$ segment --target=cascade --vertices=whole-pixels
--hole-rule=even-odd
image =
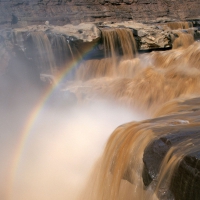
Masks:
[[[173,43],[173,48],[175,49],[181,47],[187,47],[189,46],[194,42],[194,38],[193,33],[186,33],[179,32],[177,33],[178,37],[178,38],[175,39]]]
[[[193,26],[192,22],[168,22],[167,25],[170,29],[174,30],[179,29],[188,29],[192,27],[193,27]]]
[[[136,43],[131,30],[129,29],[118,28],[112,29],[107,28],[109,29],[103,28],[105,29],[101,29],[102,31],[103,42],[105,51],[105,57],[110,56],[114,59],[120,55],[120,51],[121,49],[121,53],[125,59],[132,59],[137,53]]]
[[[104,49],[105,59],[96,59],[82,62],[79,67],[77,74],[77,80],[87,80],[91,78],[103,77],[124,76],[130,77],[128,76],[134,76],[137,67],[136,66],[137,59],[132,59],[137,57],[137,49],[135,40],[132,31],[129,29],[117,28],[113,29],[106,28],[102,29],[102,37]]]
[[[56,65],[55,60],[52,49],[50,42],[47,36],[47,35],[42,32],[32,32],[31,35],[31,37],[35,46],[35,47],[38,51],[38,52],[37,60],[39,68],[43,69],[41,70],[43,71],[47,70],[51,73],[53,74],[56,69]]]
[[[177,30],[177,32],[176,32],[178,37],[176,38],[175,39],[173,43],[173,48],[186,47],[187,47],[194,42],[194,30],[191,29],[193,26],[192,22],[170,22],[166,24],[168,25],[167,26],[172,30]],[[184,29],[188,30],[185,32],[181,31]]]
[[[100,27],[104,54],[103,58],[81,59],[85,56],[80,55],[80,46],[62,34],[51,34],[47,32],[33,31],[27,36],[27,41],[23,43],[24,35],[17,32],[13,34],[12,39],[15,44],[21,47],[25,55],[38,67],[43,78],[65,77],[67,70],[73,68],[73,76],[68,80],[62,80],[62,85],[56,85],[51,92],[52,86],[42,91],[42,95],[38,97],[39,101],[34,107],[29,117],[24,114],[24,118],[28,118],[27,122],[23,128],[16,126],[15,121],[25,108],[26,99],[20,98],[19,107],[13,117],[11,112],[5,112],[14,124],[14,129],[5,122],[13,134],[6,136],[5,140],[19,140],[21,146],[9,147],[3,146],[0,152],[8,152],[12,149],[8,159],[10,163],[9,167],[3,165],[3,169],[9,176],[4,183],[0,182],[1,194],[5,200],[52,200],[56,199],[61,200],[67,199],[74,200],[172,200],[196,200],[200,197],[199,190],[199,155],[200,105],[199,101],[200,89],[200,43],[194,39],[191,34],[178,31],[172,49],[165,51],[153,51],[148,53],[138,54],[133,29]],[[191,23],[181,22],[166,24],[172,29],[186,29],[191,27]],[[63,68],[65,72],[59,75],[58,71],[62,72]],[[33,91],[27,91],[28,96]],[[0,154],[0,160],[5,155]],[[191,193],[191,186],[195,189]],[[2,116],[2,122],[6,121]],[[7,134],[7,129],[3,130]]]
[[[194,44],[186,48],[161,52],[153,52],[147,55],[141,55],[140,57],[129,60],[125,60],[121,61],[118,67],[119,71],[119,75],[113,75],[111,70],[112,64],[104,64],[105,60],[97,60],[85,61],[83,64],[77,71],[78,76],[82,75],[83,79],[82,86],[85,84],[84,91],[77,87],[71,90],[81,96],[82,91],[90,100],[94,94],[110,98],[127,106],[140,108],[145,110],[151,112],[164,103],[175,98],[191,95],[198,95],[200,83],[198,78],[199,74],[199,61],[200,57],[199,50],[199,42],[195,42]],[[102,66],[98,64],[102,62]]]
[[[175,198],[179,199],[180,191],[176,193],[177,182],[174,182],[174,175],[185,156],[186,155],[195,153],[198,149],[199,138],[194,131],[194,137],[178,141],[169,149],[160,165],[159,170],[151,183],[144,187],[145,178],[143,177],[144,171],[143,154],[146,148],[154,141],[161,137],[169,137],[171,130],[172,138],[176,129],[181,128],[190,130],[192,128],[199,127],[199,120],[195,121],[196,114],[191,113],[190,117],[177,111],[178,115],[167,116],[163,119],[147,120],[140,123],[134,122],[123,125],[119,127],[113,132],[108,141],[104,152],[94,168],[85,190],[81,195],[81,199],[113,200],[120,199],[139,199],[144,200],[171,199]],[[90,103],[97,98],[103,96],[123,104],[132,108],[138,108],[151,114],[155,113],[156,117],[169,114],[171,110],[175,111],[178,106],[167,102],[178,98],[183,99],[199,95],[200,82],[198,81],[200,73],[199,70],[199,60],[200,56],[199,51],[199,42],[195,42],[190,35],[186,45],[182,45],[182,48],[169,50],[164,52],[153,52],[149,54],[139,55],[139,57],[128,60],[124,59],[124,67],[122,67],[125,71],[129,61],[136,64],[129,67],[133,73],[108,75],[105,71],[109,69],[109,65],[103,65],[102,71],[98,71],[98,65],[96,60],[92,61],[85,61],[84,65],[85,67],[82,73],[84,76],[82,84],[85,96],[81,101],[88,98]],[[82,92],[81,87],[76,87],[71,90],[80,97]],[[110,45],[111,52],[115,47]],[[110,55],[115,58],[116,52]],[[187,198],[193,198],[190,193]],[[162,110],[155,111],[161,107],[163,106]],[[186,111],[190,106],[188,105],[187,109],[184,107]],[[78,69],[77,73],[80,73]]]
[[[66,61],[68,61],[74,58],[74,57],[71,46],[70,46],[69,42],[64,36],[60,35],[52,35],[50,41],[51,39],[51,43],[53,54],[54,55],[57,68],[58,68],[66,64]]]

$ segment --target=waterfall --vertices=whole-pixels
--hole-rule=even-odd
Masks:
[[[35,48],[38,54],[37,60],[37,64],[41,70],[41,71],[45,72],[46,71],[49,73],[54,74],[54,73],[56,69],[56,65],[54,55],[52,49],[51,44],[48,37],[47,36],[44,32],[31,32],[31,37],[35,46]]]
[[[104,28],[101,29],[102,33],[102,37],[105,57],[104,59],[96,59],[82,62],[79,67],[76,78],[78,80],[87,80],[91,78],[108,77],[119,76],[130,77],[134,76],[137,67],[136,66],[138,63],[137,59],[134,60],[132,59],[137,57],[137,49],[135,40],[132,31],[129,29],[118,28],[112,29]]]
[[[170,29],[174,30],[179,29],[188,29],[193,27],[193,26],[192,22],[168,22],[167,25]]]
[[[66,35],[44,32],[32,32],[28,34],[15,32],[12,36],[12,42],[25,50],[27,62],[31,62],[37,66],[44,78],[53,78],[58,72],[71,67],[73,62],[77,64],[73,69],[74,76],[67,80],[63,79],[57,90],[50,91],[42,90],[41,94],[34,93],[30,87],[24,89],[26,94],[19,90],[13,91],[7,100],[4,96],[5,101],[10,106],[3,107],[4,111],[0,118],[3,123],[1,130],[2,142],[0,146],[1,174],[3,178],[0,182],[0,197],[6,200],[63,200],[67,199],[74,200],[168,200],[189,200],[198,199],[199,163],[199,145],[200,113],[199,109],[200,81],[200,43],[194,39],[190,33],[182,33],[183,29],[191,28],[191,23],[183,22],[179,23],[168,23],[169,27],[178,34],[174,41],[173,49],[165,51],[155,51],[147,53],[138,53],[132,30],[123,28],[101,28],[102,40],[97,45],[102,45],[104,52],[104,58],[94,58],[79,56],[79,50],[83,55],[94,43],[88,45],[85,51],[75,42],[70,41]],[[7,63],[7,54],[1,46],[1,58]],[[40,101],[33,105],[34,98]],[[14,68],[16,63],[10,62]],[[27,41],[23,42],[26,35]],[[3,162],[6,156],[7,161]],[[182,180],[187,177],[187,181]]]

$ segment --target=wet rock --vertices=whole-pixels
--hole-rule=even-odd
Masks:
[[[174,174],[171,185],[171,190],[173,193],[176,200],[196,200],[200,199],[200,152],[197,151],[197,152],[190,154],[184,157],[178,168]]]
[[[188,145],[192,146],[193,150],[186,153],[185,154],[183,150],[183,157],[180,162],[175,169],[172,175],[171,181],[169,185],[168,191],[163,189],[157,193],[160,200],[166,199],[170,198],[166,195],[172,195],[172,199],[179,200],[195,200],[200,199],[200,155],[198,147],[199,146],[198,142],[194,142],[199,140],[200,129],[199,120],[199,98],[189,99],[190,100],[182,101],[178,102],[178,107],[179,109],[176,114],[170,115],[155,119],[149,120],[153,123],[165,120],[167,126],[158,128],[152,128],[154,133],[160,135],[150,144],[146,147],[144,152],[143,159],[144,164],[143,175],[143,181],[145,186],[156,183],[158,179],[162,163],[166,155],[172,147],[175,147],[179,144],[184,142]],[[167,124],[167,121],[171,118],[172,122]]]
[[[75,41],[78,40],[84,42],[91,42],[100,38],[100,35],[101,33],[97,26],[91,23],[83,23],[76,26],[70,24],[62,26],[57,26],[49,25],[43,24],[45,25],[30,26],[23,28],[14,29],[13,33],[24,33],[29,34],[33,32],[42,32],[50,34],[67,36],[65,37],[70,39],[69,40]]]
[[[18,19],[13,13],[12,16],[11,24],[17,24],[18,23]]]
[[[168,30],[167,31],[160,29],[156,26],[152,26],[134,22],[132,21],[126,22],[120,23],[104,23],[98,26],[94,24],[90,23],[83,23],[76,26],[70,24],[62,26],[54,26],[50,24],[38,25],[29,26],[25,28],[17,28],[7,31],[1,31],[0,35],[4,35],[3,37],[15,44],[16,44],[26,53],[27,57],[37,62],[37,60],[44,60],[45,56],[40,56],[42,50],[44,54],[48,50],[43,48],[40,51],[36,50],[40,48],[34,44],[33,37],[40,37],[40,40],[44,40],[41,44],[48,40],[49,44],[51,47],[55,58],[55,62],[56,66],[63,66],[68,59],[68,63],[73,59],[80,60],[81,56],[85,59],[89,59],[92,57],[100,58],[104,57],[104,53],[103,42],[101,29],[102,27],[115,28],[123,28],[132,30],[136,40],[138,50],[148,50],[162,48],[168,48],[172,46],[171,38],[173,37],[173,33]],[[49,62],[48,60],[42,64],[38,64],[39,69],[42,65],[45,69],[46,64],[47,66]],[[42,34],[48,38],[42,38]],[[48,73],[46,70],[41,73]],[[47,57],[53,57],[51,56],[46,56]]]
[[[40,71],[40,73],[44,73],[49,74],[50,72],[58,70],[68,63],[82,59],[101,58],[105,57],[104,53],[105,51],[103,44],[102,31],[105,27],[109,29],[121,28],[129,30],[131,29],[135,38],[137,45],[137,50],[141,51],[145,50],[168,49],[172,47],[172,42],[176,36],[176,32],[164,27],[163,25],[150,25],[139,23],[132,21],[126,21],[119,23],[109,23],[107,22],[99,24],[89,23],[83,23],[76,25],[69,24],[62,26],[54,26],[47,22],[43,23],[43,25],[38,25],[28,26],[23,28],[7,29],[0,31],[0,35],[3,40],[15,45],[19,46],[29,60],[32,60]],[[195,27],[194,30],[198,33]]]
[[[7,29],[0,31],[0,35],[4,41],[8,41],[11,45],[15,45],[19,46],[29,59],[33,61],[41,71],[41,73],[50,73],[46,69],[45,71],[41,68],[47,69],[54,68],[55,66],[59,67],[65,65],[66,61],[70,63],[73,59],[80,60],[87,52],[95,47],[97,43],[100,39],[101,33],[97,26],[91,23],[85,24],[80,24],[76,26],[70,24],[63,26],[54,26],[46,23],[46,25],[35,25],[24,28]]]
[[[170,29],[164,30],[164,28],[162,26],[158,25],[150,25],[139,23],[132,21],[124,21],[126,22],[118,23],[103,23],[102,25],[113,28],[127,28],[132,29],[134,35],[138,44],[138,49],[141,50],[146,50],[164,48],[168,48],[172,46],[172,39],[174,34]]]
[[[162,162],[166,154],[172,146],[174,146],[184,140],[189,139],[187,138],[192,138],[198,135],[200,131],[199,132],[200,127],[194,127],[194,128],[182,126],[176,126],[175,128],[168,133],[164,130],[166,129],[161,130],[155,129],[155,131],[162,131],[168,135],[164,136],[163,136],[158,139],[154,141],[147,147],[146,147],[143,158],[144,164],[144,171],[143,176],[145,177],[143,180],[145,185],[148,186],[154,179],[155,181],[158,176],[158,175],[160,168]]]
[[[175,30],[172,31],[167,25],[161,24],[144,24],[133,21],[124,21],[120,23],[107,22],[103,23],[96,24],[92,23],[83,23],[76,25],[69,24],[62,26],[53,26],[49,21],[44,23],[44,25],[37,25],[29,26],[22,28],[17,28],[7,31],[10,35],[8,39],[13,41],[19,45],[26,51],[24,44],[33,33],[42,33],[46,34],[52,46],[56,58],[58,58],[61,50],[68,49],[68,52],[66,55],[70,55],[73,57],[72,53],[76,55],[78,50],[80,56],[84,56],[89,49],[90,54],[87,59],[93,55],[97,58],[104,56],[104,49],[97,48],[103,44],[102,33],[101,29],[106,27],[111,29],[116,28],[131,29],[135,38],[137,44],[137,48],[139,51],[148,50],[163,49],[167,49],[171,48],[174,40],[177,36],[177,31]],[[199,36],[199,32],[196,28],[192,28],[187,30],[181,30],[184,32],[194,32],[194,37],[198,40]],[[55,63],[60,66],[67,60],[60,58]],[[4,34],[5,36],[5,31],[1,31],[0,35]],[[64,43],[66,47],[62,48]],[[162,19],[166,21],[170,19]],[[71,49],[69,49],[70,45]]]

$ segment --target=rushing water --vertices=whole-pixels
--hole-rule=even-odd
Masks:
[[[144,165],[143,160],[144,149],[155,139],[167,135],[173,130],[180,126],[187,127],[198,127],[199,120],[197,114],[187,114],[197,105],[181,104],[185,99],[198,97],[200,93],[200,42],[195,42],[191,33],[186,33],[177,32],[178,37],[174,42],[172,51],[158,51],[138,55],[134,38],[130,30],[120,29],[111,29],[103,28],[102,33],[106,58],[100,59],[93,59],[80,62],[73,75],[73,79],[62,83],[62,92],[74,98],[69,102],[63,102],[52,93],[39,102],[30,115],[26,114],[23,98],[19,98],[16,104],[19,108],[12,108],[14,114],[6,113],[8,109],[4,108],[4,113],[1,117],[4,123],[1,148],[1,159],[6,161],[1,167],[1,182],[0,199],[5,200],[62,200],[66,199],[75,200],[131,200],[136,199],[143,200],[172,199],[169,187],[173,173],[185,155],[198,151],[199,137],[192,139],[181,141],[170,149],[163,160],[158,177],[149,186],[144,187],[142,173]],[[72,62],[76,59],[71,46],[63,37],[54,40],[52,45],[45,34],[38,32],[31,35],[40,56],[37,61],[44,72],[47,66],[52,75],[56,73],[56,66],[59,62],[55,61],[51,45],[58,48],[63,54],[65,48]],[[167,24],[172,29],[191,27],[190,24]],[[5,115],[13,124],[13,128],[9,126],[9,122],[3,119]],[[173,127],[168,131],[164,131],[167,127]],[[61,66],[65,62],[61,57]],[[31,94],[28,90],[27,97]],[[36,94],[32,93],[31,99]]]

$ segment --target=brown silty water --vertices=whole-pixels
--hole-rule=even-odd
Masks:
[[[42,32],[33,32],[31,35],[33,42],[36,46],[36,48],[40,51],[38,52],[40,56],[39,58],[38,56],[38,62],[40,65],[41,70],[44,66],[48,65],[50,69],[50,72],[53,73],[55,71],[56,65],[53,53],[50,42],[47,36],[47,35]],[[46,57],[44,53],[44,52],[47,52]]]
[[[200,53],[199,48],[199,43],[191,40],[192,45],[183,45],[179,48],[168,51],[160,52],[153,52],[148,54],[136,55],[132,55],[133,59],[125,59],[122,57],[117,57],[115,65],[110,58],[83,61],[80,65],[76,73],[76,79],[79,80],[66,88],[77,94],[79,102],[89,101],[100,95],[130,107],[140,109],[147,111],[150,115],[161,105],[175,98],[191,96],[192,95],[199,95],[199,82],[198,78],[199,74],[199,57]],[[188,40],[183,37],[185,42],[188,44]],[[81,99],[82,95],[86,97],[85,99]],[[131,46],[135,46],[133,42]],[[183,47],[188,46],[187,49]]]
[[[149,117],[157,117],[174,112],[178,111],[177,99],[184,99],[194,97],[199,95],[200,88],[199,75],[200,44],[195,42],[191,33],[187,33],[177,32],[177,37],[174,41],[172,50],[138,55],[134,38],[131,31],[126,29],[108,29],[104,28],[102,31],[103,42],[106,56],[104,59],[96,59],[81,62],[75,74],[75,80],[67,84],[63,90],[67,90],[74,93],[78,100],[78,105],[90,105],[98,99],[102,99],[111,101],[119,106],[122,106]],[[176,146],[170,149],[162,163],[157,180],[145,188],[143,182],[142,173],[144,165],[142,158],[145,149],[153,140],[168,133],[161,131],[155,131],[156,128],[161,129],[172,124],[188,126],[197,126],[199,122],[195,122],[194,117],[190,119],[181,115],[180,118],[174,117],[170,117],[158,122],[150,120],[139,122],[133,122],[120,126],[113,132],[108,141],[103,154],[96,164],[86,187],[81,194],[80,199],[99,200],[144,199],[160,199],[163,193],[167,193],[169,189],[170,181],[174,171],[186,153],[187,154],[196,151],[199,138],[189,141],[181,142]],[[42,40],[43,36],[39,35],[32,35],[35,44],[43,48],[52,54],[50,45]],[[173,24],[174,29],[181,28],[189,28],[186,23],[177,25]],[[55,62],[49,61],[52,74],[55,67]],[[74,58],[72,48],[67,43],[73,60]],[[44,58],[46,63],[50,58]]]
[[[199,79],[200,71],[200,42],[194,42],[193,34],[177,32],[178,37],[175,39],[172,50],[139,55],[136,54],[136,49],[127,51],[131,53],[126,56],[119,57],[115,51],[116,38],[122,35],[107,31],[103,33],[105,44],[105,49],[111,48],[111,58],[100,59],[85,61],[81,63],[79,68],[76,73],[76,82],[69,84],[66,88],[76,94],[80,104],[87,104],[101,97],[111,99],[119,104],[142,113],[150,117],[157,117],[174,113],[178,113],[181,109],[178,103],[188,98],[199,96],[200,83]],[[154,132],[154,128],[162,128],[173,125],[180,125],[194,127],[199,125],[199,121],[197,116],[187,117],[187,113],[193,107],[189,105],[182,108],[184,115],[166,117],[165,120],[159,122],[148,120],[141,122],[133,122],[120,126],[113,132],[108,141],[103,154],[96,164],[86,187],[80,199],[114,200],[129,199],[162,199],[162,193],[167,193],[173,173],[185,155],[198,150],[199,137],[182,142],[170,149],[163,161],[157,180],[148,187],[144,187],[142,176],[143,164],[142,158],[144,150],[152,141],[161,136],[169,134],[165,131]],[[134,40],[128,40],[126,36],[128,46],[122,47],[129,49],[130,45],[135,48]],[[185,26],[178,24],[178,28],[189,28]],[[166,195],[167,200],[172,198]],[[123,41],[124,36],[118,40]]]
[[[95,103],[99,99],[107,101],[134,112],[141,114],[143,119],[151,118],[140,122],[133,121],[122,125],[116,128],[109,138],[103,153],[95,164],[86,184],[80,184],[84,189],[79,193],[80,187],[77,191],[70,187],[65,191],[63,184],[56,186],[49,185],[43,180],[50,180],[41,173],[43,186],[46,184],[51,188],[59,190],[62,186],[65,193],[60,195],[55,192],[55,196],[41,195],[35,193],[30,197],[28,189],[25,195],[24,200],[28,194],[29,199],[65,199],[65,196],[73,200],[145,200],[153,200],[162,199],[162,193],[168,193],[172,176],[174,172],[185,155],[199,150],[198,145],[199,137],[181,142],[171,148],[167,153],[160,167],[158,177],[147,187],[144,186],[142,172],[144,167],[143,158],[143,154],[146,147],[154,140],[162,136],[170,134],[171,130],[177,127],[196,127],[200,125],[198,115],[190,115],[199,105],[181,104],[186,99],[199,96],[200,92],[200,42],[195,42],[191,34],[186,34],[181,32],[177,32],[178,37],[174,40],[173,49],[166,51],[157,51],[145,54],[138,54],[134,38],[130,30],[120,28],[116,29],[108,29],[104,28],[102,31],[103,41],[106,57],[103,59],[95,59],[82,61],[77,68],[73,80],[66,83],[62,90],[71,92],[77,97],[77,110],[85,106],[87,113],[91,112],[88,105]],[[45,71],[44,66],[51,70],[51,74],[56,74],[56,63],[48,37],[42,33],[32,33],[31,37],[38,49],[42,52],[47,52],[47,57],[42,57],[38,58],[39,65],[41,65],[41,69]],[[52,146],[57,144],[56,151],[60,151],[60,144],[62,144],[63,138],[58,138],[52,133],[49,145],[44,135],[42,139],[50,151],[51,155],[58,159],[58,164],[65,157],[51,150]],[[87,132],[87,114],[81,116],[80,120],[74,112],[69,112],[70,117],[67,124],[70,128],[79,126],[83,122],[82,132]],[[40,185],[34,177],[34,173],[27,173],[29,178],[35,180],[31,182],[34,189],[37,185],[39,189],[35,191],[41,191]],[[76,59],[72,48],[69,43],[64,42],[72,61]],[[69,180],[74,180],[73,184],[66,181],[66,185],[75,185],[79,182],[69,173]],[[69,167],[78,154],[72,153],[69,151],[72,155],[67,163]],[[61,183],[55,178],[53,173],[47,171],[45,166],[43,172],[51,174],[51,178],[57,182]],[[70,133],[72,129],[65,130],[64,125],[64,114],[61,123],[61,129]],[[178,28],[189,28],[191,24],[178,24]],[[89,125],[92,126],[96,119],[94,114],[93,118],[89,118]],[[54,163],[53,167],[57,170],[56,164],[48,156],[47,163]],[[46,121],[47,126],[55,119],[50,112],[51,119]],[[99,134],[104,134],[102,127],[109,126],[109,124],[103,124]],[[50,154],[47,150],[42,152],[45,156]],[[115,112],[115,109],[111,111],[119,115],[121,110]],[[20,195],[12,199],[21,200]],[[59,46],[59,42],[55,40],[55,45]],[[174,30],[174,25],[167,25]],[[57,128],[50,130],[57,133]],[[74,170],[77,166],[77,162],[72,168]],[[54,140],[58,140],[58,143],[54,144]],[[73,116],[76,120],[70,120]],[[30,169],[34,172],[30,163]],[[63,176],[61,172],[58,177]],[[95,125],[94,129],[99,129]],[[73,133],[69,137],[73,138]],[[65,144],[61,147],[65,149]],[[74,190],[72,195],[70,190]],[[25,187],[24,182],[21,186]],[[85,139],[77,135],[83,140]],[[86,163],[85,159],[82,163]],[[64,170],[61,166],[61,171]]]
[[[194,27],[193,26],[192,22],[186,22],[182,21],[184,22],[168,22],[167,25],[170,29],[174,30],[181,29],[186,29]]]

